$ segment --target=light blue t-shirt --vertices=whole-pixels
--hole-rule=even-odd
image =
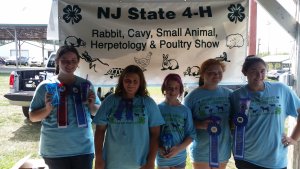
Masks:
[[[297,111],[300,107],[300,101],[297,95],[287,86],[281,83],[275,82],[277,83],[264,82],[265,89],[263,91],[255,92],[250,92],[247,85],[240,88],[233,92],[230,98],[232,105],[233,113],[239,112],[239,102],[240,98],[250,98],[251,102],[248,112],[248,122],[245,129],[245,137],[244,160],[262,167],[271,168],[283,168],[287,166],[287,148],[285,148],[281,141],[282,137],[285,132],[285,120],[289,115],[296,117],[298,115]]]
[[[184,141],[185,138],[189,137],[193,139],[195,138],[196,134],[195,129],[193,124],[192,115],[190,109],[183,105],[173,106],[169,105],[165,102],[161,102],[158,106],[161,112],[163,117],[164,117],[165,123],[161,128],[161,134],[160,132],[161,137],[160,144],[162,145],[163,143],[162,136],[168,134],[172,135],[171,144],[173,146],[180,144]],[[169,167],[176,166],[185,162],[187,154],[185,149],[173,157],[168,159],[163,157],[162,157],[159,152],[156,157],[156,164],[161,167]]]
[[[133,98],[132,107],[132,111],[127,112],[129,108],[125,108],[121,111],[117,111],[119,108],[119,104],[121,101],[121,97],[114,94],[110,94],[102,103],[102,104],[93,120],[96,125],[105,125],[107,126],[104,143],[103,152],[103,156],[106,165],[106,169],[138,169],[142,166],[147,163],[147,156],[149,152],[150,142],[150,128],[162,125],[164,121],[159,109],[153,99],[147,96],[143,97],[139,96]]]
[[[196,88],[187,95],[184,100],[184,104],[191,109],[194,120],[204,120],[212,116],[218,116],[221,120],[219,123],[221,128],[221,132],[218,138],[218,144],[219,148],[218,150],[219,158],[219,162],[227,162],[231,155],[231,136],[229,122],[230,111],[230,107],[229,96],[232,91],[229,89],[224,87],[218,86],[216,90],[208,90],[200,88]],[[209,153],[210,137],[207,130],[201,129],[196,129],[197,133],[197,137],[192,143],[190,147],[190,157],[193,162],[209,162]]]
[[[57,106],[54,107],[49,116],[41,121],[42,127],[41,126],[40,147],[40,152],[41,156],[50,158],[61,157],[73,156],[94,153],[94,137],[93,135],[91,115],[87,106],[84,106],[88,127],[78,127],[75,109],[75,104],[72,89],[74,86],[79,87],[81,82],[85,82],[86,80],[80,77],[76,76],[75,83],[71,86],[67,87],[68,92],[67,101],[67,123],[68,123],[66,128],[58,128],[57,117]],[[46,84],[51,83],[59,83],[56,75],[52,78],[44,81],[40,83],[36,89],[33,99],[30,106],[29,111],[33,111],[45,107],[45,102]],[[97,96],[96,99],[95,104],[100,104],[100,100]],[[91,89],[95,91],[93,85],[89,82],[91,85]]]

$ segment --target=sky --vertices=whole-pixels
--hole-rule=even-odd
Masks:
[[[49,19],[50,12],[52,0],[0,0],[0,4],[2,4],[0,7],[0,24],[16,24],[14,23],[23,24],[47,24]],[[273,54],[286,52],[291,53],[294,42],[292,38],[258,3],[257,6],[258,14],[257,21],[258,19],[257,28],[257,39],[260,39],[259,45],[259,52],[269,52]],[[291,0],[277,0],[292,14],[290,15],[294,16],[295,6]],[[277,35],[281,35],[280,37]]]
[[[51,6],[52,0],[0,0],[0,24],[16,24],[14,23],[23,24],[48,24]]]
[[[276,54],[285,52],[288,53],[292,53],[294,42],[293,38],[274,20],[265,9],[258,4],[257,5],[257,45],[258,43],[258,39],[260,39],[260,48],[259,50],[264,52],[268,52],[268,48],[271,54]],[[292,15],[290,16],[295,16],[296,6],[293,2],[292,0],[276,0]]]

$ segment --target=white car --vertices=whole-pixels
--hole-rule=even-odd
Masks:
[[[42,67],[44,64],[42,59],[41,58],[31,57],[29,60],[29,66],[31,67],[35,66]]]
[[[270,70],[268,71],[266,77],[267,75],[267,78],[275,80],[278,80],[280,75],[281,75],[287,71],[284,70]]]

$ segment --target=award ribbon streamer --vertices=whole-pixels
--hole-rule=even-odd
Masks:
[[[114,117],[118,120],[121,120],[122,118],[122,113],[125,108],[126,108],[126,119],[129,120],[133,120],[133,99],[121,99],[119,103],[118,107],[115,114],[114,113]]]
[[[234,143],[234,147],[233,154],[235,159],[244,159],[244,152],[245,134],[245,128],[247,124],[248,120],[248,116],[247,115],[251,100],[248,98],[241,98],[240,101],[240,109],[239,113],[236,113],[233,118],[233,122],[235,125]]]
[[[235,125],[234,145],[234,151],[233,153],[235,158],[238,159],[243,159],[244,157],[244,151],[245,133],[245,127],[247,123],[248,120],[246,115],[243,113],[239,113],[234,116],[234,120],[233,121]]]
[[[216,116],[212,116],[208,118],[212,121],[208,124],[207,131],[210,137],[209,154],[209,163],[210,167],[214,167],[218,168],[219,166],[219,159],[218,154],[219,156],[218,149],[219,149],[218,142],[218,138],[221,132],[221,127],[219,124],[220,120],[222,120],[218,117]]]
[[[87,123],[86,112],[84,106],[82,102],[82,98],[80,92],[79,93],[79,88],[75,86],[73,86],[73,97],[75,105],[76,118],[77,118],[78,127],[87,127]]]
[[[60,100],[59,105],[57,111],[57,115],[58,127],[61,128],[66,128],[67,126],[67,91],[65,86],[61,85],[58,86],[60,86],[59,91],[59,96]]]

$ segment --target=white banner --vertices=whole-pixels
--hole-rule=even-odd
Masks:
[[[246,55],[247,41],[248,9],[248,0],[201,0],[189,2],[179,1],[126,1],[72,0],[58,0],[58,13],[59,39],[61,44],[74,45],[79,51],[82,58],[77,74],[84,77],[88,74],[91,81],[97,85],[115,85],[120,74],[125,67],[130,64],[135,64],[139,66],[143,69],[148,84],[153,85],[161,84],[164,77],[170,73],[179,73],[183,79],[184,83],[193,84],[197,84],[199,79],[199,75],[198,71],[201,64],[204,60],[211,58],[217,58],[223,61],[226,65],[226,69],[222,83],[236,83],[242,81],[241,66]]]

